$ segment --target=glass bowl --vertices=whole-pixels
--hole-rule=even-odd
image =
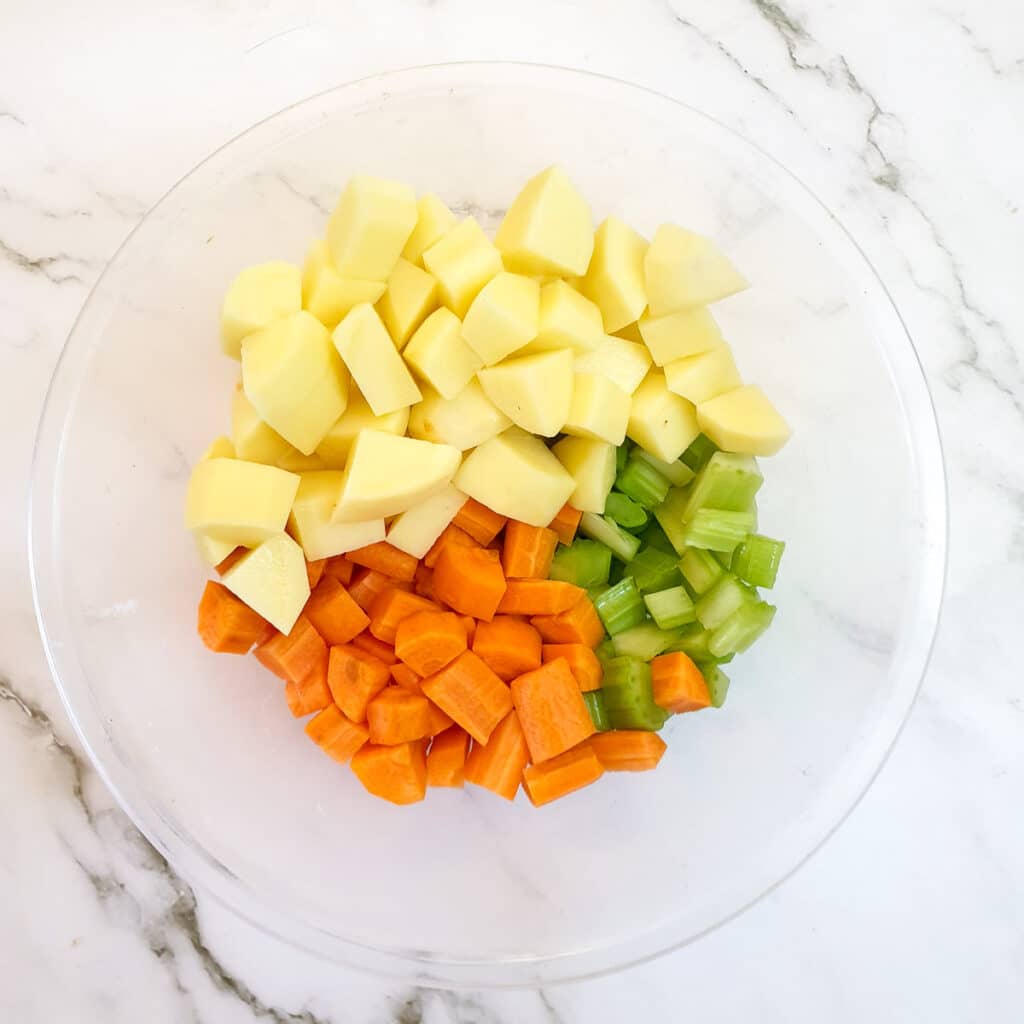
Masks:
[[[462,64],[404,70],[349,84],[295,105],[243,133],[191,172],[160,201],[117,252],[89,298],[61,355],[38,431],[31,513],[31,555],[38,614],[53,674],[83,744],[110,788],[140,829],[183,875],[270,932],[339,961],[433,985],[535,985],[596,974],[676,948],[730,918],[795,870],[846,816],[875,776],[907,715],[926,666],[941,600],[946,530],[944,478],[937,430],[925,382],[905,329],[882,283],[848,234],[803,185],[766,154],[704,114],[651,92],[592,74],[515,64]],[[746,379],[760,383],[791,421],[795,437],[781,455],[766,461],[760,527],[789,542],[774,600],[780,611],[766,638],[729,668],[734,682],[725,708],[671,720],[668,754],[654,773],[607,775],[599,785],[539,810],[480,791],[435,791],[421,804],[400,810],[366,795],[349,771],[320,754],[287,711],[279,683],[250,658],[214,657],[196,639],[195,608],[206,574],[182,525],[182,501],[191,463],[228,424],[229,395],[239,368],[218,350],[218,312],[225,286],[241,266],[277,258],[301,261],[348,176],[358,172],[404,179],[493,228],[524,179],[555,161],[567,169],[600,219],[613,212],[647,233],[667,219],[716,237],[754,285],[715,309]]]

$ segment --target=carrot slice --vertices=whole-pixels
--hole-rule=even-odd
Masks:
[[[332,698],[326,682],[320,675],[313,675],[306,680],[306,684],[302,686],[292,681],[287,682],[285,688],[285,697],[292,715],[297,718],[306,716],[322,710],[332,704]]]
[[[390,670],[392,678],[396,684],[411,692],[418,694],[422,692],[421,687],[422,680],[420,676],[408,666],[397,660],[396,663],[390,666]]]
[[[654,701],[661,707],[674,713],[684,713],[708,707],[711,701],[707,685],[699,669],[693,661],[682,651],[657,656],[650,662]]]
[[[458,725],[467,731],[477,742],[486,743],[495,726],[512,710],[512,698],[508,687],[478,656],[467,650],[439,672],[423,680],[422,693],[436,704]]]
[[[433,571],[421,562],[416,571],[413,586],[413,591],[417,594],[428,599],[432,599],[435,597],[433,585]]]
[[[524,733],[516,712],[512,710],[493,731],[486,745],[475,744],[466,761],[465,770],[466,781],[490,790],[510,801],[514,799],[518,791],[524,769],[529,761],[529,752]]]
[[[558,535],[553,531],[543,527],[537,527],[516,521],[509,521],[505,529],[502,553],[502,563],[504,572],[507,578],[522,578],[547,579],[554,553],[558,543]]]
[[[246,654],[255,644],[266,641],[273,631],[269,623],[220,583],[210,580],[206,584],[199,603],[197,621],[198,633],[205,646],[215,652],[239,654]]]
[[[375,570],[367,569],[361,569],[354,573],[351,583],[348,587],[349,593],[356,602],[364,611],[369,612],[371,606],[378,595],[388,589],[412,590],[409,584],[394,580]]]
[[[442,709],[432,702],[428,702],[430,710],[429,714],[430,720],[428,735],[432,737],[440,734],[454,726],[454,722]]]
[[[559,658],[520,676],[511,683],[512,699],[524,731],[532,760],[538,763],[555,757],[586,739],[595,732],[594,725],[577,683],[565,658]]]
[[[533,805],[538,807],[583,788],[600,778],[604,770],[589,741],[587,741],[542,764],[529,765],[523,772],[524,787]]]
[[[379,541],[349,552],[346,556],[350,562],[379,572],[391,579],[411,583],[414,578],[418,562],[416,558],[384,541]]]
[[[603,671],[599,658],[588,645],[577,643],[557,644],[542,644],[542,661],[546,663],[561,657],[566,659],[573,675],[582,692],[592,691],[600,688],[603,676]]]
[[[326,575],[336,577],[343,585],[347,585],[352,581],[352,577],[354,572],[354,565],[344,555],[338,555],[328,559],[324,571]]]
[[[427,758],[427,785],[432,787],[464,788],[464,772],[467,755],[469,735],[459,727],[453,727],[442,733],[433,740]]]
[[[306,560],[307,579],[311,590],[317,586],[321,579],[324,573],[327,559],[321,559],[311,562]]]
[[[384,746],[367,743],[352,757],[351,769],[369,793],[399,805],[404,805],[420,801],[425,797],[427,772],[424,741],[420,740],[393,746]]]
[[[385,663],[352,645],[339,645],[330,648],[328,675],[328,686],[334,702],[351,721],[363,723],[366,719],[367,704],[387,685],[390,678],[390,670]]]
[[[391,645],[376,638],[367,631],[360,634],[351,641],[352,645],[379,660],[389,667],[397,663],[398,659]]]
[[[550,643],[581,643],[592,648],[597,646],[604,638],[605,630],[596,610],[585,593],[570,609],[555,615],[540,616],[531,618],[531,623],[537,628],[544,640]]]
[[[346,763],[368,739],[369,733],[364,725],[350,721],[333,702],[308,721],[305,727],[306,734],[332,758],[340,763]]]
[[[545,580],[509,580],[504,594],[498,608],[498,612],[503,614],[534,615],[554,615],[569,610],[586,592],[581,588],[563,581]]]
[[[404,618],[397,627],[395,643],[395,652],[399,659],[422,676],[432,675],[448,664],[467,648],[465,628],[459,616],[451,612],[423,611]]]
[[[615,730],[596,734],[590,739],[590,743],[603,768],[608,771],[641,771],[650,770],[656,767],[667,748],[665,742],[657,733],[638,730]]]
[[[326,643],[307,617],[303,613],[288,634],[277,633],[254,650],[255,656],[262,664],[284,680],[299,683],[313,673],[324,674],[328,656]]]
[[[481,545],[486,545],[495,539],[507,522],[506,518],[474,499],[469,498],[464,504],[456,515],[453,521],[455,525],[469,535]]]
[[[433,582],[437,599],[458,612],[488,621],[494,617],[506,588],[506,583],[498,553],[486,549],[449,546],[444,550],[436,563]]]
[[[567,504],[566,503],[549,525],[548,528],[555,532],[560,543],[567,545],[573,542],[583,513]]]
[[[426,697],[413,693],[396,685],[386,687],[367,704],[367,722],[369,730],[370,742],[377,744],[394,745],[428,737],[431,723],[429,710],[430,704]]]
[[[434,568],[441,553],[450,546],[475,548],[481,546],[470,535],[452,523],[445,528],[424,557],[421,563],[428,568]]]
[[[419,612],[441,610],[437,604],[415,594],[389,587],[375,598],[369,610],[370,618],[369,629],[371,634],[379,640],[394,645],[399,624],[405,619]]]
[[[477,621],[472,615],[460,615],[459,617],[465,630],[467,646],[471,648],[475,638],[475,634],[477,626]]]
[[[370,621],[367,615],[353,599],[342,583],[334,576],[325,575],[313,591],[305,606],[304,613],[329,645],[348,643],[366,628]]]
[[[478,623],[473,643],[473,651],[501,678],[507,682],[526,672],[539,667],[542,663],[540,635],[529,623],[517,618],[498,615],[493,621]]]

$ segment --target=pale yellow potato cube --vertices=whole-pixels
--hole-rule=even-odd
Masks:
[[[302,277],[300,269],[293,264],[281,261],[273,261],[244,269],[233,280],[226,293],[221,312],[221,341],[223,352],[234,358],[239,359],[242,339],[274,321],[297,312],[302,308]]]
[[[417,203],[417,223],[401,254],[403,258],[419,266],[423,265],[422,254],[456,225],[456,217],[450,210],[436,195],[427,193],[421,196]]]
[[[402,353],[412,372],[433,387],[443,398],[452,399],[463,390],[483,363],[462,337],[462,323],[449,309],[443,307],[431,313],[413,335]]]
[[[290,632],[302,611],[310,593],[305,559],[301,548],[288,534],[280,532],[259,544],[233,564],[221,577],[221,583],[283,634]]]
[[[639,321],[639,331],[655,363],[662,367],[675,360],[705,352],[724,344],[722,333],[710,312],[705,307],[697,307],[657,317],[645,316]]]
[[[601,311],[605,330],[611,332],[617,331],[640,318],[648,302],[644,278],[644,257],[648,244],[644,238],[616,217],[608,217],[595,232],[594,250],[590,265],[580,284],[580,291],[597,304]]]
[[[668,389],[678,395],[697,405],[726,392],[739,388],[742,382],[728,345],[722,345],[706,352],[676,360],[668,364],[664,368]]]
[[[349,451],[356,436],[361,430],[368,429],[389,433],[399,436],[404,435],[409,423],[409,407],[405,406],[382,416],[375,415],[358,389],[354,385],[351,389],[348,407],[339,419],[330,429],[316,450],[316,454],[321,460],[325,469],[344,469]]]
[[[322,458],[315,453],[306,455],[291,447],[289,451],[282,456],[274,463],[277,467],[291,472],[300,473],[323,470],[327,468],[324,463]]]
[[[529,180],[509,208],[496,234],[495,241],[507,269],[530,274],[581,275],[586,272],[594,246],[594,234],[589,206],[561,168],[552,166]]]
[[[651,364],[651,357],[644,345],[612,336],[606,336],[599,347],[587,354],[577,357],[575,367],[577,373],[587,373],[605,377],[610,380],[629,395],[633,394],[646,375]]]
[[[228,436],[221,435],[213,440],[201,456],[199,460],[213,458],[238,458],[233,441]]]
[[[376,304],[376,308],[396,347],[401,351],[413,333],[438,305],[437,281],[428,273],[405,259],[400,258],[388,278],[386,290]]]
[[[494,405],[517,425],[532,433],[551,438],[561,431],[568,417],[572,400],[574,371],[572,350],[565,349],[507,360],[478,372],[477,377],[484,392]]]
[[[466,457],[455,478],[455,487],[500,514],[534,526],[547,526],[555,517],[575,488],[575,481],[542,441],[515,426],[481,444]]]
[[[331,521],[340,493],[345,474],[340,471],[316,471],[302,473],[300,482],[288,520],[288,530],[301,545],[307,559],[313,561],[342,554],[384,539],[386,531],[384,518],[354,522],[339,523]]]
[[[385,282],[417,224],[417,206],[414,192],[408,185],[366,176],[352,176],[328,222],[327,238],[334,264],[342,277]]]
[[[218,565],[236,549],[237,545],[230,541],[216,540],[201,532],[194,532],[194,537],[197,549],[201,558],[207,565],[214,566]]]
[[[616,446],[600,440],[577,437],[566,437],[553,446],[552,452],[573,479],[575,486],[567,501],[572,507],[583,512],[603,513],[606,501],[614,482],[616,474]]]
[[[273,467],[235,459],[213,458],[200,461],[193,469],[187,489],[185,508],[185,528],[205,534],[212,539],[248,547],[259,543],[284,529],[290,508],[299,484],[299,476]]]
[[[306,455],[311,454],[331,426],[343,413],[347,403],[349,374],[331,343],[331,335],[319,320],[306,311],[301,311],[276,322],[247,337],[242,346],[242,377],[245,394],[262,419],[290,444]]]
[[[511,420],[490,402],[477,380],[473,379],[453,398],[447,399],[434,391],[427,391],[422,402],[411,408],[408,425],[409,435],[416,438],[450,445],[462,451],[474,448],[497,435],[511,426]]]
[[[634,393],[627,429],[628,436],[648,453],[665,462],[672,462],[678,459],[699,433],[694,405],[667,389],[664,372],[652,370]]]
[[[701,430],[722,450],[758,456],[768,456],[777,453],[791,436],[789,425],[757,386],[743,386],[699,404],[697,408],[697,420]]]
[[[370,305],[360,305],[352,309],[333,331],[334,344],[357,386],[375,415],[382,416],[418,402],[423,397],[376,310]]]
[[[581,354],[597,348],[605,337],[600,309],[563,280],[557,280],[541,285],[537,337],[520,351],[525,354],[569,348]]]
[[[463,321],[462,334],[467,343],[486,365],[497,363],[526,345],[536,337],[539,324],[540,287],[534,280],[521,275],[502,272],[488,282],[474,299]]]
[[[314,242],[309,251],[302,271],[302,305],[331,331],[350,309],[362,303],[374,303],[383,295],[386,286],[384,281],[368,281],[342,277],[334,266],[326,240],[321,239]]]
[[[633,342],[642,344],[644,341],[640,328],[639,322],[635,321],[629,324],[613,333],[616,337]]]
[[[231,412],[231,431],[235,453],[231,456],[243,460],[277,466],[279,460],[295,449],[271,427],[263,421],[243,390],[239,387],[233,394]]]
[[[357,435],[349,454],[339,499],[332,518],[336,522],[347,522],[390,517],[401,513],[441,491],[450,483],[460,463],[461,453],[456,447],[365,429]]]
[[[660,317],[678,310],[707,305],[749,287],[748,282],[710,239],[672,224],[663,224],[657,229],[644,258],[645,281],[651,317]]]
[[[490,280],[502,271],[501,255],[474,218],[468,217],[450,230],[423,253],[423,265],[437,280],[441,302],[462,319],[478,293]]]
[[[570,435],[604,441],[617,446],[624,442],[631,405],[631,396],[606,377],[588,373],[576,373],[569,414],[562,431]]]
[[[442,491],[411,508],[393,520],[387,534],[387,541],[393,546],[419,559],[425,555],[443,531],[449,525],[466,501],[467,496],[450,484]]]

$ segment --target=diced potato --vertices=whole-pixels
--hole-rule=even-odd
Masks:
[[[501,255],[474,218],[468,217],[450,230],[423,253],[424,267],[436,278],[442,303],[462,319],[476,296],[485,285],[502,270]]]
[[[277,466],[279,460],[295,449],[271,427],[262,420],[243,390],[239,386],[233,394],[231,412],[231,431],[235,453],[233,457],[243,460]]]
[[[450,484],[442,491],[398,516],[391,524],[386,538],[390,544],[418,559],[423,557],[466,502],[467,496]]]
[[[211,566],[216,566],[231,554],[237,547],[233,542],[216,540],[201,532],[195,532],[193,536],[200,556],[205,563]]]
[[[537,337],[521,350],[521,354],[527,354],[569,348],[580,354],[596,349],[605,337],[600,309],[563,280],[557,280],[542,285],[540,293],[539,316]]]
[[[628,436],[650,454],[666,462],[676,461],[699,433],[694,404],[669,391],[663,371],[652,370],[634,393],[627,431]]]
[[[239,358],[242,340],[248,335],[274,321],[297,312],[302,308],[302,276],[298,266],[282,261],[273,261],[244,269],[233,280],[225,296],[221,314],[221,340],[223,351],[233,358]]]
[[[368,281],[342,277],[334,266],[327,241],[323,239],[314,241],[306,258],[302,274],[302,306],[324,324],[331,331],[350,309],[362,303],[375,303],[383,294],[386,286],[383,281]]]
[[[336,522],[350,522],[396,516],[441,491],[448,485],[459,466],[461,454],[458,448],[371,430],[364,430],[357,436],[349,454],[339,499],[332,518]]]
[[[575,488],[575,481],[541,440],[514,426],[499,435],[483,443],[466,457],[454,480],[456,488],[498,513],[534,526],[548,526]]]
[[[188,486],[185,507],[185,528],[200,531],[213,539],[248,547],[259,543],[284,529],[299,482],[299,476],[270,466],[235,459],[213,458],[200,461],[193,469]]]
[[[405,259],[400,258],[388,278],[386,290],[376,304],[376,308],[396,347],[401,351],[415,330],[438,305],[436,280],[428,273]]]
[[[401,254],[403,258],[418,266],[423,266],[422,254],[456,225],[456,217],[436,195],[428,193],[421,196],[417,203],[417,220],[416,225]]]
[[[521,275],[502,272],[488,282],[474,299],[465,316],[462,329],[463,338],[486,365],[493,365],[532,341],[538,335],[540,287],[534,280]]]
[[[383,518],[354,522],[336,523],[331,520],[340,495],[345,473],[339,471],[303,472],[288,520],[288,530],[301,545],[307,559],[311,561],[335,556],[385,539],[385,522]]]
[[[604,441],[616,446],[624,442],[631,405],[631,396],[607,377],[586,373],[575,373],[573,395],[568,417],[563,428],[565,434]]]
[[[289,450],[274,463],[277,467],[295,473],[301,473],[327,469],[321,457],[316,454],[305,455],[289,446]]]
[[[344,469],[349,451],[356,436],[361,430],[370,429],[401,436],[405,434],[409,421],[409,407],[403,407],[382,416],[375,416],[365,399],[356,387],[352,385],[348,407],[327,433],[315,453],[321,460],[325,469]]]
[[[410,373],[390,337],[377,311],[370,305],[361,305],[353,308],[337,326],[333,334],[334,345],[374,414],[382,416],[418,402],[422,396]]]
[[[479,371],[477,377],[484,392],[491,402],[517,425],[532,433],[551,438],[561,431],[569,414],[573,391],[573,352],[565,349],[508,360]]]
[[[283,634],[290,632],[308,599],[310,592],[305,560],[300,546],[286,533],[280,532],[259,544],[233,564],[221,577],[221,583]]]
[[[572,506],[582,512],[603,513],[607,497],[612,488],[616,473],[616,455],[615,446],[603,441],[577,437],[566,437],[553,446],[552,452],[574,480],[575,487],[567,502]]]
[[[700,429],[719,447],[727,451],[758,456],[768,456],[777,453],[790,437],[790,427],[763,393],[757,386],[743,386],[699,404],[697,408],[697,419]]]
[[[628,394],[632,395],[646,375],[651,364],[651,358],[645,346],[612,336],[606,336],[599,347],[593,351],[577,358],[575,366],[576,372],[593,374],[606,377]]]
[[[580,283],[580,291],[600,307],[606,332],[614,332],[639,319],[648,302],[644,279],[644,257],[648,243],[643,237],[619,219],[610,216],[600,225],[595,234],[593,256],[588,270]]]
[[[312,453],[328,430],[346,409],[349,381],[348,374],[332,345],[330,335],[322,323],[305,310],[275,322],[247,337],[242,346],[242,377],[245,394],[262,419],[289,443],[306,455]]]
[[[672,224],[663,224],[657,230],[644,258],[644,274],[651,317],[660,317],[679,310],[706,305],[748,288],[748,282],[710,239]]]
[[[365,176],[354,176],[349,180],[328,223],[327,238],[334,264],[342,277],[373,281],[386,281],[417,223],[417,206],[414,192],[408,185]]]
[[[675,360],[705,352],[724,344],[722,333],[710,312],[705,307],[697,307],[657,317],[644,316],[639,322],[639,331],[655,363],[662,367]]]
[[[586,272],[594,246],[594,234],[589,206],[561,168],[552,166],[529,180],[509,208],[496,234],[495,242],[508,269],[527,274],[551,274],[579,276]]]
[[[637,320],[612,333],[617,337],[633,342],[643,344],[644,340]]]
[[[453,399],[446,399],[432,390],[426,393],[422,402],[411,408],[407,430],[412,437],[449,445],[464,451],[484,443],[508,428],[512,421],[493,405],[484,393],[478,381],[473,379]]]
[[[231,439],[226,436],[222,435],[215,438],[200,457],[200,460],[212,458],[237,458],[235,446]]]
[[[430,314],[409,341],[403,353],[407,364],[413,372],[431,386],[444,398],[451,399],[460,393],[484,363],[463,339],[461,321],[445,306]]]
[[[703,353],[673,361],[663,368],[669,390],[697,405],[726,392],[740,387],[741,380],[730,350],[726,344]]]

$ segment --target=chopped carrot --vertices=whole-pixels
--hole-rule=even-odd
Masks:
[[[502,563],[504,572],[507,578],[522,578],[547,579],[554,553],[558,543],[558,535],[553,531],[543,527],[537,527],[513,520],[506,525],[502,550]]]
[[[377,744],[394,745],[428,737],[430,728],[430,702],[423,696],[394,685],[386,687],[370,701],[367,707],[367,722],[369,730],[370,742]]]
[[[586,739],[595,732],[594,725],[577,683],[565,658],[559,658],[513,680],[511,687],[513,701],[525,734],[532,761],[539,762],[555,757]]]
[[[245,555],[247,554],[249,549],[242,547],[236,547],[234,550],[215,566],[215,571],[221,576]]]
[[[603,768],[589,741],[586,741],[547,762],[528,766],[523,772],[523,782],[528,796],[534,806],[540,806],[578,790],[596,781],[603,775]]]
[[[596,734],[591,738],[590,743],[603,768],[608,771],[643,771],[655,768],[667,748],[665,742],[657,733],[639,730],[614,730]]]
[[[524,733],[516,712],[512,710],[494,729],[486,745],[474,744],[465,764],[465,777],[466,781],[490,790],[510,801],[514,799],[518,791],[524,769],[529,761],[529,752]]]
[[[369,610],[370,618],[369,630],[374,637],[389,644],[394,645],[399,624],[405,619],[419,612],[441,610],[437,604],[415,594],[393,588],[389,588],[378,595],[374,600]]]
[[[421,562],[416,571],[413,587],[414,592],[423,597],[430,599],[434,599],[433,576],[433,570]]]
[[[330,648],[328,676],[328,685],[334,702],[349,719],[355,722],[365,722],[368,703],[386,686],[390,678],[390,670],[385,663],[352,645],[338,645]]]
[[[329,645],[348,643],[366,628],[370,621],[368,616],[352,598],[344,586],[336,577],[325,575],[313,591],[305,606],[304,613]]]
[[[379,572],[391,579],[409,583],[413,581],[418,562],[416,558],[384,541],[379,541],[349,552],[346,556],[350,562]]]
[[[661,707],[674,713],[680,713],[698,710],[708,707],[711,701],[707,685],[699,669],[693,661],[682,651],[657,656],[650,662],[654,701]]]
[[[541,666],[541,636],[529,623],[517,618],[498,615],[490,622],[480,622],[476,629],[472,649],[499,677],[508,682],[520,675]]]
[[[199,605],[197,626],[199,635],[206,647],[215,652],[245,654],[256,644],[265,641],[274,632],[269,623],[220,583],[211,580],[206,583]]]
[[[453,524],[448,524],[424,557],[422,564],[429,568],[434,568],[441,553],[450,546],[475,548],[482,546],[467,533]]]
[[[433,739],[427,758],[427,784],[431,787],[463,788],[465,767],[469,737],[465,731],[458,727],[452,727]]]
[[[411,692],[418,694],[422,692],[421,687],[422,678],[412,669],[400,661],[396,661],[394,664],[390,665],[390,670],[392,678],[397,685],[402,687]]]
[[[478,742],[486,743],[493,729],[512,708],[512,698],[508,687],[478,656],[467,650],[439,672],[423,680],[423,693]]]
[[[537,615],[554,615],[569,610],[586,592],[581,588],[567,582],[550,580],[510,580],[497,611],[502,614]]]
[[[395,652],[399,659],[422,676],[432,675],[448,664],[467,648],[465,627],[459,617],[452,612],[422,611],[405,618],[398,624],[395,641]]]
[[[327,559],[321,559],[311,562],[306,560],[307,579],[311,590],[317,586],[321,579],[324,573]]]
[[[304,726],[306,734],[332,758],[340,763],[346,763],[367,740],[369,735],[366,726],[350,721],[332,701]]]
[[[440,708],[435,704],[428,701],[429,705],[429,728],[428,735],[432,737],[442,733],[454,726],[453,720]]]
[[[581,643],[592,648],[597,646],[604,638],[605,630],[596,610],[585,593],[570,609],[559,614],[534,617],[530,621],[538,630],[545,641],[551,643]]]
[[[360,634],[351,641],[352,645],[379,660],[389,667],[399,662],[392,646],[374,637],[367,631]]]
[[[374,600],[379,594],[388,589],[411,590],[411,585],[394,580],[375,570],[369,569],[361,569],[354,573],[351,583],[348,587],[349,593],[356,602],[364,611],[368,612]]]
[[[337,578],[342,584],[347,586],[352,580],[355,566],[343,555],[338,555],[328,559],[325,568],[325,574]]]
[[[427,774],[424,742],[420,740],[393,746],[384,746],[367,743],[353,757],[351,763],[352,770],[369,793],[399,805],[404,805],[420,801],[425,797]]]
[[[289,634],[275,633],[272,637],[255,649],[255,656],[261,663],[281,678],[299,684],[312,673],[323,674],[327,663],[327,644],[305,615],[300,615]]]
[[[314,675],[307,680],[307,685],[301,686],[292,681],[288,681],[285,686],[285,697],[292,715],[297,718],[306,716],[322,710],[332,704],[332,698],[326,683],[320,675]]]
[[[469,498],[460,509],[453,521],[455,525],[469,535],[481,545],[489,545],[506,525],[506,517],[502,516],[474,499]]]
[[[437,599],[456,611],[488,621],[494,617],[506,588],[506,583],[498,553],[486,549],[449,546],[442,553],[435,566],[434,587]]]
[[[588,645],[577,643],[565,643],[549,644],[542,645],[542,660],[546,663],[562,656],[566,659],[581,691],[586,692],[600,689],[603,676],[602,666],[597,656]]]
[[[583,513],[567,504],[566,503],[549,525],[548,528],[555,532],[560,543],[568,545],[573,542]]]
[[[477,625],[477,621],[472,615],[460,615],[459,617],[465,630],[467,646],[471,648],[474,641]]]

